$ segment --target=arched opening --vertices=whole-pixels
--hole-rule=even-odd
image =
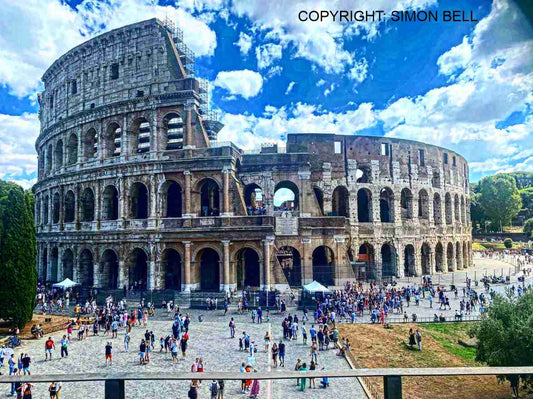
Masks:
[[[265,209],[263,205],[263,195],[262,190],[255,182],[250,184],[246,185],[244,194],[247,213],[249,216],[254,215],[260,215],[265,213]]]
[[[462,260],[462,248],[460,242],[457,242],[455,251],[456,253],[456,268],[459,270],[463,269]]]
[[[92,287],[94,284],[94,266],[93,255],[88,249],[84,249],[80,254],[79,263],[79,282],[82,286],[87,287]]]
[[[446,193],[445,196],[445,210],[446,224],[452,224],[452,202],[451,195],[448,193]]]
[[[182,190],[180,185],[176,182],[170,181],[165,182],[166,193],[165,212],[164,211],[165,217],[169,218],[174,217],[182,217]]]
[[[459,196],[456,194],[454,197],[454,210],[455,222],[458,223],[460,222],[460,216],[461,218],[460,209],[460,205]]]
[[[48,252],[47,248],[44,248],[42,258],[42,281],[46,282],[48,279]]]
[[[418,202],[418,215],[419,219],[428,220],[429,218],[429,196],[426,190],[423,189],[419,191]]]
[[[442,224],[442,215],[441,202],[441,198],[439,194],[435,192],[433,200],[433,210],[434,222],[437,226]]]
[[[281,211],[296,211],[299,207],[299,191],[297,185],[290,181],[282,181],[275,186],[274,199],[274,209]]]
[[[139,248],[135,248],[131,254],[130,257],[129,278],[128,279],[130,288],[131,286],[135,290],[146,290],[148,283],[147,279],[148,277],[148,257],[145,251]]]
[[[377,268],[375,264],[375,255],[373,246],[367,243],[363,243],[359,248],[357,262],[365,262],[365,275],[367,279],[378,279],[377,272]]]
[[[64,279],[67,278],[73,280],[74,260],[74,256],[72,250],[68,249],[66,249],[63,253],[61,262],[63,271],[62,276]]]
[[[200,260],[200,287],[201,291],[220,291],[220,269],[219,271],[220,259],[218,253],[214,250],[210,248],[203,248],[197,256]]]
[[[53,163],[53,149],[52,144],[49,144],[46,151],[46,163],[45,161],[46,167],[46,173],[48,174],[51,172]]]
[[[302,285],[301,276],[301,258],[299,252],[294,248],[290,246],[284,246],[279,248],[276,255],[279,262],[281,266],[288,284],[292,287],[298,287]]]
[[[440,188],[441,184],[440,183],[440,173],[436,171],[434,171],[432,177],[432,187],[435,188]]]
[[[313,269],[313,280],[314,280],[326,286],[331,286],[335,285],[334,279],[335,275],[335,263],[334,254],[330,247],[324,246],[319,246],[314,250],[312,255]]]
[[[103,220],[118,220],[118,190],[114,186],[110,185],[104,189],[102,197],[102,216]]]
[[[199,184],[200,190],[200,196],[201,216],[218,216],[220,212],[220,199],[219,186],[215,180],[207,178],[202,180]]]
[[[58,140],[57,144],[56,142],[55,155],[55,165],[56,169],[61,168],[63,165],[63,142],[62,140]]]
[[[58,262],[59,260],[58,249],[59,248],[55,247],[51,249],[51,270],[50,281],[55,282],[59,281],[58,280]]]
[[[438,242],[435,249],[435,257],[436,271],[439,272],[444,272],[445,270],[444,260],[443,256],[444,252],[442,244]]]
[[[74,222],[75,218],[75,196],[72,190],[70,190],[65,194],[64,203],[64,214],[65,222],[68,223]]]
[[[356,171],[356,183],[370,183],[371,181],[371,168],[368,166],[360,166]]]
[[[53,196],[52,215],[53,222],[54,224],[59,223],[60,215],[60,200],[59,193],[56,192]]]
[[[250,248],[243,248],[236,254],[237,270],[237,288],[239,289],[260,288],[260,270],[259,257],[256,251]]]
[[[132,185],[130,192],[131,198],[131,207],[130,211],[132,219],[147,219],[149,206],[148,199],[148,189],[143,183],[137,182]]]
[[[448,270],[449,272],[453,272],[454,270],[454,250],[453,245],[452,243],[448,243],[447,248],[447,264]]]
[[[316,202],[317,200],[318,207],[320,211],[320,215],[324,216],[324,197],[323,193],[321,189],[317,187],[314,187],[313,190],[315,196]]]
[[[82,194],[81,201],[82,208],[81,209],[81,222],[89,222],[94,220],[94,209],[95,211],[94,194],[91,188],[85,188]]]
[[[165,289],[171,289],[181,291],[182,278],[182,262],[180,254],[174,249],[170,248],[163,253],[162,261],[162,265],[165,275]]]
[[[135,154],[144,153],[150,151],[150,137],[151,131],[149,122],[144,118],[139,118],[133,122],[131,131],[130,144],[130,153]]]
[[[415,266],[415,250],[413,246],[409,244],[405,246],[404,253],[404,273],[405,277],[410,277],[415,276],[416,271]]]
[[[35,213],[36,225],[39,226],[41,225],[41,201],[39,198],[35,200]]]
[[[104,135],[103,139],[102,148],[104,158],[110,158],[114,156],[119,156],[121,152],[121,142],[122,130],[120,126],[116,123],[111,123],[107,128]]]
[[[44,197],[43,206],[43,222],[46,226],[49,222],[49,197],[47,196]]]
[[[83,153],[86,160],[89,160],[96,157],[97,153],[97,133],[95,129],[91,128],[85,133],[83,143]]]
[[[411,192],[408,188],[404,188],[401,192],[401,215],[402,221],[409,220],[413,218],[413,196]]]
[[[364,223],[372,221],[372,205],[371,194],[369,190],[365,189],[360,189],[357,193],[357,203],[358,217],[358,221]]]
[[[380,198],[379,202],[380,204],[380,219],[382,223],[394,223],[394,196],[393,191],[389,188],[383,188],[380,192]]]
[[[165,150],[174,150],[183,148],[183,120],[180,115],[174,113],[165,115],[163,122],[163,133],[164,131],[163,139],[164,144],[166,144],[162,147],[167,149]]]
[[[77,134],[71,134],[68,140],[67,149],[67,165],[71,165],[76,163],[78,159],[78,139],[76,135]]]
[[[465,200],[463,196],[461,196],[461,221],[463,225],[466,224],[466,211]]]
[[[423,275],[427,275],[431,274],[431,249],[428,243],[423,243],[421,249],[421,259],[422,273]]]
[[[349,217],[349,193],[346,187],[342,186],[337,186],[333,192],[332,200],[332,204],[333,216],[340,216]]]
[[[463,249],[462,253],[463,257],[463,268],[467,268],[469,265],[468,251],[466,242],[463,242]]]
[[[392,278],[396,276],[396,257],[394,249],[390,244],[386,243],[381,248],[382,272],[382,279],[388,279]]]
[[[118,289],[118,283],[119,263],[117,254],[112,249],[108,249],[104,251],[101,260],[101,286],[105,288],[112,289]]]

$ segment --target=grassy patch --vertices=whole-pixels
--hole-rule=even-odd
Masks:
[[[472,250],[486,250],[487,248],[482,244],[478,242],[473,242],[472,245]]]
[[[419,326],[421,330],[425,331],[430,336],[438,342],[442,344],[443,348],[450,353],[468,362],[473,364],[475,363],[476,349],[474,348],[466,347],[458,343],[459,340],[468,340],[469,338],[468,334],[474,324],[469,323],[453,323],[431,324],[427,323]]]

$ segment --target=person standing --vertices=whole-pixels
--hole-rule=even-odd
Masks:
[[[61,357],[68,357],[68,343],[69,343],[68,339],[66,335],[63,335],[62,339],[60,340],[61,350]]]
[[[414,348],[412,347],[416,344],[416,340],[415,335],[412,328],[410,328],[409,333],[409,348],[412,349]]]
[[[105,347],[105,363],[107,366],[109,361],[109,365],[113,365],[112,350],[112,343],[108,341]]]
[[[21,358],[23,374],[26,375],[26,374],[31,375],[30,368],[31,359],[29,355],[27,353]]]
[[[306,378],[301,378],[300,381],[300,389],[301,391],[305,391],[306,385]],[[298,371],[303,372],[304,372],[308,371],[306,363],[303,363],[301,367],[300,367]]]
[[[124,348],[126,352],[129,351],[130,334],[131,333],[127,332],[126,333],[124,337]]]
[[[284,367],[285,354],[285,345],[283,341],[281,339],[278,345],[279,355],[280,366],[283,367]]]
[[[45,343],[45,361],[48,360],[48,355],[49,357],[49,359],[52,360],[52,350],[55,350],[55,344],[51,337],[49,337],[47,341]]]
[[[233,317],[232,317],[229,323],[230,335],[231,338],[234,338],[235,336],[235,322]]]
[[[422,350],[422,336],[419,330],[417,329],[415,334],[415,338],[418,348],[419,352],[420,351]]]

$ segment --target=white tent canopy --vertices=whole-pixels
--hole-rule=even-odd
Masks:
[[[72,287],[80,285],[80,284],[73,281],[68,278],[67,278],[61,282],[54,284],[53,283],[53,287],[65,289],[72,288]]]
[[[326,292],[331,292],[329,289],[316,281],[315,281],[303,286],[303,289],[308,292],[312,293],[317,292],[323,292],[328,293]]]

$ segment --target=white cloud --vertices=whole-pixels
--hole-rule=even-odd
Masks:
[[[58,58],[73,47],[103,32],[128,24],[155,17],[163,18],[167,16],[175,21],[184,33],[184,39],[189,47],[198,55],[213,55],[216,47],[216,35],[206,24],[185,11],[171,6],[155,6],[151,0],[109,0],[105,2],[98,2],[94,0],[85,0],[74,10],[61,0],[27,0],[23,2],[13,1],[2,2],[2,11],[0,15],[0,26],[4,27],[0,32],[0,84],[6,85],[12,94],[21,97],[34,94],[39,88],[40,79],[45,70]]]
[[[239,95],[246,99],[256,96],[261,90],[263,83],[263,78],[259,73],[245,69],[246,70],[230,71],[223,71],[218,73],[214,83],[214,85],[227,90],[231,95]]]
[[[35,173],[37,168],[37,155],[35,151],[35,141],[39,133],[39,122],[37,114],[26,114],[16,116],[0,114],[0,174],[2,179],[18,182],[27,189],[32,180],[28,180],[27,176]]]
[[[317,88],[318,87],[322,86],[327,83],[326,82],[324,79],[320,79],[316,84]]]
[[[281,66],[277,65],[275,66],[270,68],[267,72],[266,77],[269,79],[282,73],[283,69]]]
[[[263,69],[268,67],[273,64],[276,60],[281,59],[282,55],[282,46],[278,44],[271,43],[267,43],[267,44],[260,46],[256,48],[256,52],[257,64],[259,69]]]
[[[334,83],[333,83],[327,88],[326,89],[323,94],[325,95],[323,96],[328,96],[335,88],[336,87]]]
[[[436,63],[438,64],[440,73],[447,75],[451,75],[458,70],[465,67],[470,61],[472,57],[472,49],[466,36],[463,39],[462,43],[454,47],[447,52],[441,55]]]
[[[366,79],[368,72],[368,64],[366,59],[362,57],[362,59],[354,63],[354,65],[349,71],[349,77],[357,83],[361,83],[362,82]]]
[[[252,37],[243,32],[240,32],[238,41],[234,43],[237,47],[239,47],[241,55],[243,55],[243,56],[247,55],[252,45]]]
[[[293,81],[291,81],[288,86],[285,92],[285,95],[289,94],[292,90],[294,86],[297,83]]]

